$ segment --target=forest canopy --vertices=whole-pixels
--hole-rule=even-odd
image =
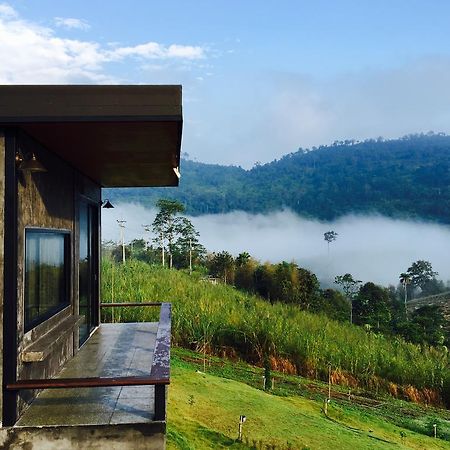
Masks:
[[[183,160],[181,166],[182,175],[179,189],[163,188],[109,189],[106,196],[114,202],[134,202],[153,208],[160,197],[181,201],[186,207],[186,213],[190,215],[228,212],[234,210],[241,210],[254,213],[263,213],[288,208],[303,216],[327,220],[331,220],[349,213],[378,213],[391,217],[423,219],[450,224],[450,135],[430,133],[406,136],[397,140],[372,139],[361,142],[351,140],[337,141],[331,145],[299,150],[267,164],[257,164],[249,170],[233,166],[223,166]]]

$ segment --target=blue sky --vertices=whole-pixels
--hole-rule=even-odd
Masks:
[[[200,161],[251,166],[255,161],[266,162],[303,147],[329,143],[337,139],[360,139],[382,136],[389,138],[428,130],[450,132],[450,3],[445,1],[248,1],[132,1],[127,2],[73,1],[10,1],[6,3],[0,1],[0,83],[22,83],[37,84],[58,83],[183,84],[184,122],[183,151]]]

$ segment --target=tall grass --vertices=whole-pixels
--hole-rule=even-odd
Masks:
[[[173,302],[172,335],[175,344],[198,350],[208,349],[218,353],[234,351],[247,361],[261,363],[266,352],[276,359],[287,360],[295,366],[298,373],[326,380],[329,365],[336,371],[348,374],[355,378],[359,384],[369,387],[378,386],[387,388],[389,382],[404,386],[411,385],[419,389],[427,388],[441,391],[450,382],[449,354],[446,350],[406,343],[401,338],[390,338],[366,331],[361,328],[336,322],[324,316],[307,313],[291,305],[269,303],[225,285],[213,285],[197,276],[146,264],[138,261],[131,261],[123,265],[103,260],[102,295],[104,301],[122,301],[138,301]],[[115,320],[126,321],[157,321],[154,308],[115,308]],[[106,311],[110,320],[112,311]]]

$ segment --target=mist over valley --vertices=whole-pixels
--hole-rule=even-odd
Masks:
[[[314,272],[324,286],[329,285],[336,275],[350,273],[356,278],[365,282],[371,281],[385,286],[398,283],[398,276],[408,268],[412,262],[421,259],[430,261],[439,278],[445,282],[450,279],[450,267],[448,263],[450,248],[450,228],[444,225],[419,221],[394,219],[376,215],[349,215],[328,222],[303,218],[288,210],[265,214],[253,214],[241,211],[222,214],[214,214],[189,217],[200,234],[200,241],[209,252],[227,251],[235,256],[244,251],[262,262],[294,261],[301,266]],[[120,236],[117,220],[126,220],[125,237],[126,242],[142,238],[150,242],[154,236],[144,230],[143,225],[152,224],[157,210],[134,204],[116,204],[114,209],[102,210],[102,239],[120,242]],[[329,255],[323,234],[331,229],[338,233],[337,239],[330,244]]]

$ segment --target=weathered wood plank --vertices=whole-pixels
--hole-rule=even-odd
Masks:
[[[138,306],[160,306],[163,304],[159,302],[121,302],[117,303],[115,302],[113,303],[102,303],[99,305],[103,308],[104,307],[119,307]]]
[[[133,376],[131,377],[101,377],[79,378],[65,378],[25,380],[19,380],[14,383],[10,383],[6,385],[6,390],[41,389],[74,388],[99,387],[128,386],[161,385],[166,385],[170,384],[170,379],[166,378],[156,378],[153,376],[137,377],[139,376]]]
[[[159,86],[149,86],[143,85],[129,86],[83,85],[35,86],[31,85],[25,86],[4,85],[0,87],[0,122],[35,121],[50,120],[48,121],[79,120],[86,121],[101,118],[111,120],[117,119],[124,120],[128,117],[136,118],[141,116],[149,120],[155,115],[158,119],[162,116],[178,118],[181,114],[181,86],[175,85]]]
[[[171,332],[171,303],[162,303],[161,307],[160,316],[156,340],[153,362],[151,370],[151,375],[157,378],[170,378],[170,354]]]

